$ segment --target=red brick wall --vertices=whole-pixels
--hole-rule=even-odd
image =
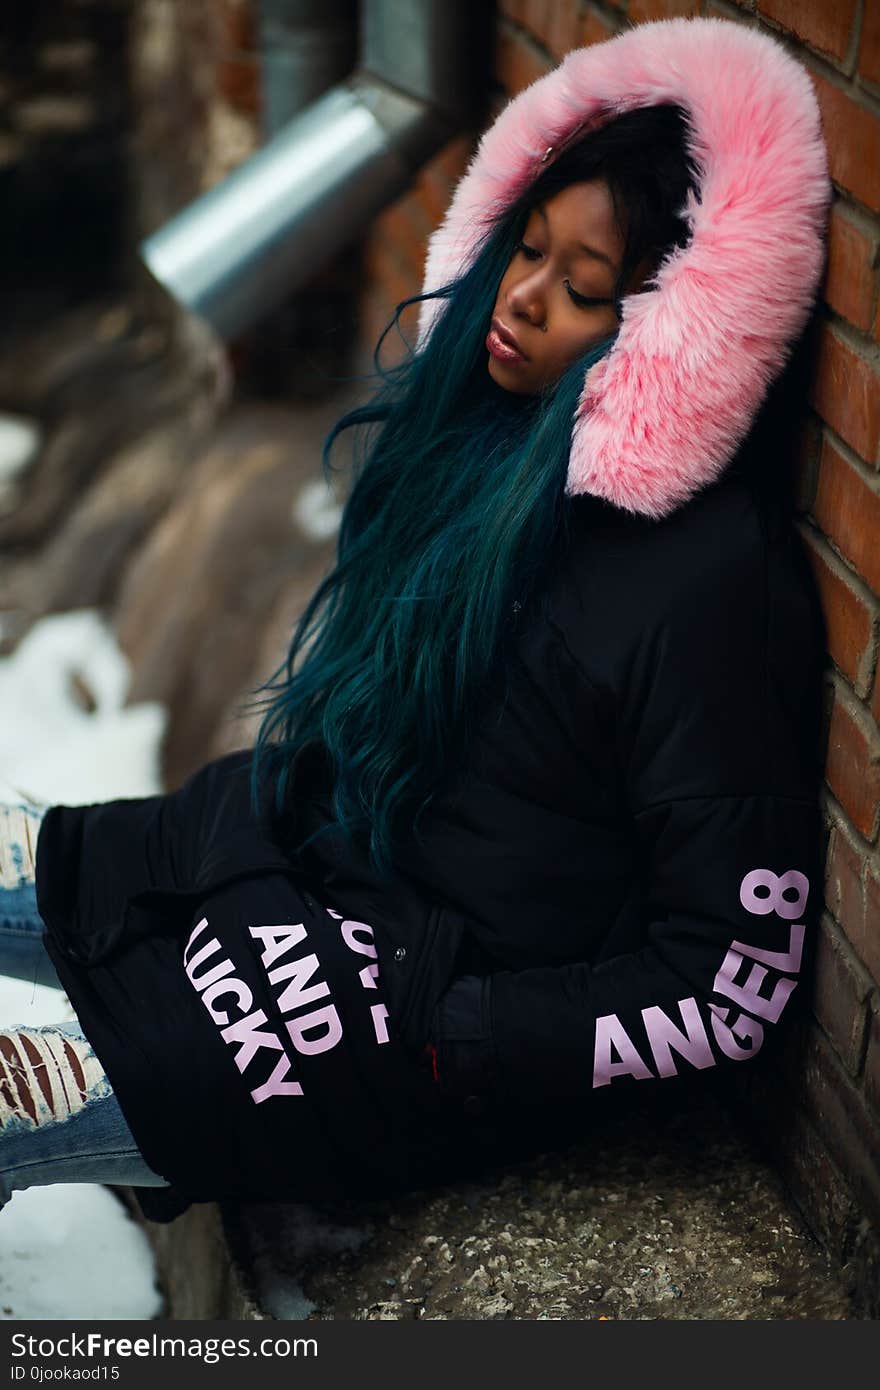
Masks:
[[[838,1258],[847,1261],[876,1315],[880,1268],[876,1237],[880,1227],[880,705],[880,677],[877,666],[880,607],[880,366],[878,302],[878,245],[880,241],[880,5],[871,0],[757,0],[755,22],[785,36],[808,68],[820,103],[834,189],[815,374],[803,418],[799,525],[818,585],[828,632],[827,688],[828,730],[823,806],[827,831],[825,898],[812,1004],[814,1016],[803,1053],[790,1063],[786,1080],[791,1088],[778,1130],[786,1173],[803,1206]]]
[[[834,188],[827,275],[823,286],[812,390],[792,428],[799,443],[797,523],[816,576],[828,628],[826,781],[822,794],[827,846],[824,904],[809,1022],[777,1080],[751,1095],[751,1112],[772,1137],[774,1155],[806,1215],[838,1261],[847,1263],[869,1306],[880,1266],[875,1233],[880,1227],[880,674],[877,661],[880,626],[880,368],[877,249],[880,242],[880,0],[745,0],[743,4],[687,0],[499,0],[490,94],[492,111],[553,66],[573,47],[602,41],[631,24],[678,15],[700,14],[737,20],[777,35],[808,69],[820,102]],[[363,301],[365,337],[372,346],[397,302],[421,289],[426,238],[439,219],[477,141],[476,133],[458,138],[423,171],[410,192],[376,221],[367,242],[368,287]],[[414,339],[417,310],[409,308],[401,318],[406,337]],[[402,349],[390,334],[381,356],[390,363]]]
[[[376,219],[364,241],[364,287],[359,304],[360,330],[365,344],[371,350],[386,327],[398,303],[421,290],[426,243],[432,231],[439,225],[454,188],[463,173],[476,141],[474,133],[457,137],[419,172],[410,190]],[[380,358],[383,365],[390,366],[405,354],[404,341],[392,329],[382,346]],[[417,319],[416,306],[411,306],[401,315],[400,328],[407,342],[414,344]]]

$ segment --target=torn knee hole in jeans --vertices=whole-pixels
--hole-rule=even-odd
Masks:
[[[12,1118],[29,1121],[35,1126],[67,1117],[86,1106],[93,1086],[104,1077],[104,1072],[88,1042],[50,1029],[18,1029],[0,1033],[0,1129]]]

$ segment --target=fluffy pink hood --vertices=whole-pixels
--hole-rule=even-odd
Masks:
[[[776,40],[753,28],[722,19],[676,18],[642,24],[601,44],[571,51],[560,65],[512,99],[482,137],[440,226],[429,241],[423,291],[442,286],[467,268],[476,251],[482,217],[506,208],[543,169],[542,156],[596,123],[635,107],[675,100],[689,111],[693,132],[689,148],[700,179],[700,202],[689,196],[685,214],[692,231],[690,242],[667,257],[644,292],[623,299],[620,331],[611,352],[587,373],[575,415],[566,494],[591,493],[634,513],[660,519],[718,477],[747,433],[767,390],[784,365],[809,316],[824,264],[827,213],[832,191],[816,98],[807,72]],[[421,303],[417,347],[423,346],[444,300]]]

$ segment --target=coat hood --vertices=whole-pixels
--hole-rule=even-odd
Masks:
[[[422,293],[440,288],[464,272],[475,256],[486,220],[511,205],[564,143],[630,109],[674,100],[688,112],[687,147],[698,175],[699,197],[689,194],[684,213],[692,235],[664,259],[647,290],[623,298],[619,333],[611,351],[586,373],[574,420],[565,494],[590,493],[632,513],[660,519],[719,476],[746,435],[770,385],[783,368],[809,317],[824,266],[827,216],[832,192],[816,97],[807,70],[767,33],[724,19],[680,18],[644,23],[600,44],[571,51],[558,67],[517,94],[483,134],[439,227],[429,240]],[[422,348],[445,301],[421,302],[416,349]]]

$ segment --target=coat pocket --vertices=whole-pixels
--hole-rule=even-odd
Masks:
[[[464,929],[463,919],[450,909],[434,903],[426,913],[423,905],[418,912],[414,907],[402,915],[396,915],[393,923],[385,921],[381,912],[371,919],[376,928],[385,987],[391,1013],[391,1023],[405,1048],[414,1055],[421,1056],[427,1042],[432,1014],[436,1004],[451,982]]]
[[[421,1055],[428,1039],[431,1016],[438,999],[452,981],[466,920],[453,910],[430,899],[400,880],[387,887],[340,875],[324,884],[310,883],[309,890],[323,907],[331,908],[349,918],[365,922],[373,930],[379,958],[380,978],[389,1009],[389,1025],[408,1052]]]

